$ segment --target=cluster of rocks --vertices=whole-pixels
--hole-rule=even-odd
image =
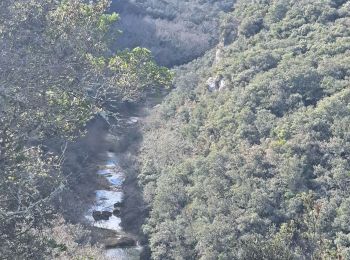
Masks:
[[[113,233],[111,234],[107,234],[105,238],[101,241],[104,245],[106,249],[119,248],[133,247],[137,246],[137,240],[133,237],[129,235],[122,233]],[[108,220],[113,215],[117,217],[120,217],[121,211],[121,207],[123,206],[123,202],[118,202],[114,204],[114,208],[112,212],[108,211],[94,211],[93,210],[92,215],[95,221]],[[100,231],[106,231],[104,232],[108,231],[104,229],[100,229]]]
[[[108,211],[93,211],[92,214],[94,220],[97,221],[105,220],[109,220],[109,219],[112,215],[112,213]]]
[[[113,215],[117,217],[120,217],[121,212],[122,202],[118,202],[114,204],[114,208],[112,212],[108,211],[93,211],[92,214],[94,220],[97,221],[105,220],[109,220],[109,218]]]

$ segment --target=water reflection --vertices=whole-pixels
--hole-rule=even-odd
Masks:
[[[123,198],[122,185],[126,177],[119,167],[117,158],[115,154],[108,152],[106,162],[100,169],[97,174],[104,176],[110,185],[106,190],[95,190],[96,199],[95,202],[91,207],[86,215],[86,219],[90,222],[92,226],[122,232],[121,223],[121,219],[119,216],[119,209],[116,210],[116,205],[121,205]],[[106,256],[110,258],[110,259],[127,260],[139,259],[142,248],[139,246],[128,248],[115,248],[106,250]],[[93,217],[93,212],[107,212],[110,214],[114,212],[107,220],[101,220],[95,221]]]

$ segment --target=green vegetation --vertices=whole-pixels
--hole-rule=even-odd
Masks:
[[[169,85],[172,76],[167,69],[158,67],[154,62],[149,51],[139,48],[114,54],[108,46],[117,32],[110,26],[118,20],[118,14],[105,15],[110,1],[104,0],[88,4],[84,1],[78,0],[57,1],[53,0],[1,0],[0,6],[0,192],[0,259],[52,259],[52,257],[66,259],[100,259],[102,255],[98,248],[88,246],[85,232],[79,227],[65,224],[59,217],[61,213],[55,204],[62,193],[69,188],[68,178],[78,178],[79,172],[65,172],[62,166],[67,158],[65,153],[68,145],[82,135],[88,121],[111,104],[115,106],[124,102],[134,103],[142,101],[146,95]]]
[[[179,65],[190,61],[202,55],[219,41],[220,35],[218,28],[221,24],[221,19],[225,12],[231,11],[235,0],[222,0],[218,1],[206,0],[176,1],[177,0],[125,0],[121,1],[113,1],[111,9],[120,12],[122,19],[117,26],[124,32],[117,41],[117,45],[121,47],[143,46],[150,49],[159,63],[168,66]]]
[[[77,207],[69,198],[77,185],[87,184],[76,163],[83,157],[73,153],[81,148],[79,141],[86,131],[88,123],[99,114],[105,117],[118,117],[121,109],[131,104],[141,104],[148,96],[163,93],[162,89],[170,89],[174,75],[175,88],[160,105],[153,108],[144,125],[138,178],[148,209],[139,201],[133,205],[141,215],[148,215],[143,227],[148,239],[152,259],[196,259],[245,260],[350,259],[350,2],[346,0],[247,0],[227,1],[198,0],[188,1],[160,0],[142,0],[114,1],[110,8],[110,0],[89,1],[81,0],[1,0],[0,8],[0,259],[105,259],[102,249],[89,243],[90,236],[85,228],[70,222],[71,208]],[[170,70],[158,66],[152,57],[151,51],[159,63],[170,66],[192,61],[188,64]],[[113,10],[120,10],[120,18]],[[129,132],[128,141],[134,138]]]
[[[176,88],[161,105],[153,110],[146,125],[142,153],[142,170],[139,179],[144,191],[144,196],[150,206],[150,215],[143,229],[149,235],[152,259],[350,259],[350,105],[350,2],[345,0],[319,0],[312,1],[270,0],[256,1],[238,0],[233,11],[225,14],[221,19],[222,44],[210,51],[203,57],[177,69],[175,80]],[[225,23],[239,24],[234,29]],[[228,34],[233,41],[225,41]]]

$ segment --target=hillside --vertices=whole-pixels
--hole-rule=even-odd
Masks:
[[[99,0],[1,0],[0,9],[0,259],[11,260],[79,259],[210,260],[350,260],[350,0]]]
[[[218,43],[220,36],[221,19],[225,13],[231,11],[235,1],[222,0],[218,1],[204,0],[183,1],[165,0],[127,0],[123,1],[112,1],[111,10],[119,13],[121,17],[118,27],[122,32],[115,45],[121,48],[130,48],[138,46],[144,47],[150,49],[159,64],[167,66],[180,65],[188,62],[202,55],[208,50]]]
[[[307,1],[282,1],[276,0],[254,1],[238,0],[233,11],[225,14],[221,21],[224,26],[226,20],[235,23],[238,27],[222,26],[221,35],[231,35],[233,41],[223,41],[200,58],[176,69],[175,89],[159,107],[155,107],[144,127],[145,133],[141,154],[142,170],[139,178],[144,190],[144,195],[150,206],[150,215],[143,230],[149,235],[152,259],[350,259],[350,174],[350,58],[350,2],[345,0]]]

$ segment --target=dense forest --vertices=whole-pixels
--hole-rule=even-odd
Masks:
[[[102,244],[92,242],[91,230],[79,221],[84,188],[94,186],[96,165],[88,164],[101,145],[102,133],[98,127],[91,133],[91,126],[101,121],[108,128],[116,128],[127,109],[142,107],[147,115],[141,120],[137,138],[131,131],[124,134],[127,140],[122,146],[132,147],[131,159],[124,161],[133,171],[125,189],[136,194],[126,193],[126,200],[117,204],[131,203],[139,217],[128,215],[123,223],[136,223],[143,225],[130,227],[142,238],[142,259],[207,260],[249,260],[350,259],[350,0],[344,0],[112,0],[0,0],[0,259],[109,259]]]
[[[308,1],[266,0],[257,1],[238,0],[231,12],[226,12],[221,20],[219,44],[197,60],[176,69],[175,89],[160,106],[153,110],[145,126],[144,142],[141,153],[142,171],[139,178],[144,190],[144,196],[150,206],[150,214],[143,230],[149,235],[152,259],[350,259],[350,58],[350,2],[345,0]]]
[[[218,43],[220,35],[220,30],[218,29],[222,23],[222,17],[226,12],[231,11],[236,0],[222,0],[218,1],[206,0],[176,1],[172,0],[127,0],[123,1],[113,1],[111,9],[119,12],[122,19],[117,27],[123,32],[117,40],[116,45],[120,47],[132,47],[141,46],[150,49],[158,62],[162,65],[170,66],[183,64],[192,60],[202,55],[209,49],[213,47]]]

